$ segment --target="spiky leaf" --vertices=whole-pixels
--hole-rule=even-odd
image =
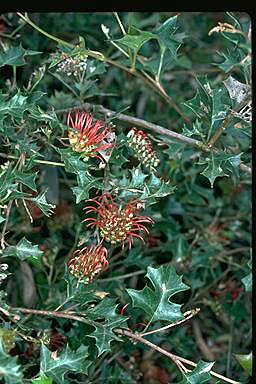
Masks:
[[[248,353],[250,354],[236,354],[234,355],[240,364],[244,369],[251,377],[252,374],[252,361],[253,355],[252,357],[252,352]]]
[[[200,361],[197,365],[195,369],[191,372],[184,374],[183,375],[183,380],[178,383],[179,384],[201,384],[209,382],[212,378],[211,377],[210,372],[214,364],[214,362],[209,363],[209,362]]]
[[[23,374],[22,374],[20,365],[17,364],[17,357],[13,357],[5,353],[4,349],[3,348],[2,338],[0,338],[0,378],[4,378],[6,384],[22,384],[23,382]]]
[[[90,337],[95,338],[98,351],[98,355],[100,355],[106,351],[110,351],[111,349],[110,343],[114,340],[118,341],[122,341],[113,331],[113,329],[121,326],[127,328],[126,322],[127,318],[119,315],[116,311],[117,305],[115,305],[115,299],[104,298],[99,304],[92,308],[86,311],[89,318],[94,320],[91,325],[95,326],[95,330],[89,336]],[[95,322],[99,319],[104,319],[104,322]]]
[[[65,374],[69,372],[82,373],[87,374],[88,367],[93,363],[87,359],[88,355],[88,347],[83,345],[80,346],[76,351],[72,351],[68,346],[58,355],[56,353],[49,351],[47,347],[45,347],[43,343],[41,346],[41,354],[40,371],[50,377],[58,384],[65,384]]]
[[[133,302],[133,307],[137,307],[143,309],[150,317],[150,323],[159,320],[167,320],[173,322],[184,318],[184,317],[180,309],[181,305],[171,302],[169,298],[179,292],[189,289],[189,287],[182,282],[182,276],[177,276],[175,269],[172,265],[166,265],[159,268],[148,267],[146,276],[153,285],[153,289],[147,285],[143,290],[140,291],[132,289],[126,289]]]
[[[6,257],[10,256],[14,256],[18,258],[22,261],[27,260],[27,259],[33,261],[38,261],[43,253],[39,248],[38,245],[34,245],[30,242],[24,237],[18,242],[19,243],[15,246],[8,246],[4,251],[3,255]]]

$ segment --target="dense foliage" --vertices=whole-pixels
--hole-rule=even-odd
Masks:
[[[0,17],[0,162],[1,289],[0,294],[0,381],[7,384],[136,383],[248,383],[252,374],[251,333],[251,37],[250,16],[244,13],[219,13],[195,12],[115,13],[7,13]]]

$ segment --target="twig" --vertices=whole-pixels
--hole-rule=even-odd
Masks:
[[[109,118],[115,118],[118,120],[123,121],[135,125],[139,127],[145,128],[160,134],[163,135],[168,136],[172,138],[185,143],[196,147],[205,152],[213,152],[216,154],[220,153],[218,149],[202,142],[198,140],[193,139],[160,126],[135,117],[115,112],[106,108],[101,105],[96,105],[89,103],[85,103],[81,106],[79,106],[72,108],[61,109],[54,112],[58,113],[64,113],[68,112],[72,110],[76,110],[80,108],[86,110],[96,108],[98,112],[104,114]],[[245,172],[251,173],[251,168],[244,164],[240,164],[240,169]]]
[[[65,167],[65,164],[63,163],[57,162],[53,162],[44,160],[40,160],[34,159],[33,160],[35,163],[51,165],[56,166],[60,166]],[[19,157],[11,155],[8,155],[4,153],[0,153],[0,157],[1,157],[9,159],[19,160]],[[31,160],[31,158],[26,158],[26,160]]]
[[[89,49],[84,49],[84,53],[98,60],[104,61],[125,71],[135,76],[140,79],[144,82],[151,88],[163,97],[170,106],[175,109],[178,114],[191,126],[191,122],[170,96],[168,96],[159,83],[152,78],[145,72],[142,71],[143,75],[137,70],[133,68],[129,68],[124,65],[110,59],[100,52],[96,52]],[[26,12],[25,15],[18,13],[16,14],[34,28],[44,35],[53,40],[61,44],[63,44],[71,48],[75,48],[75,45],[62,40],[50,34],[43,30],[31,21]]]
[[[164,327],[154,330],[147,332],[138,333],[137,335],[141,336],[142,337],[146,336],[150,334],[154,334],[158,332],[161,332],[173,327],[181,324],[187,321],[191,318],[195,316],[200,310],[200,308],[196,308],[195,310],[188,311],[184,313],[185,319],[183,319],[174,323],[172,323]]]
[[[203,338],[202,335],[199,325],[198,321],[195,318],[194,321],[192,323],[193,330],[196,342],[202,354],[207,360],[212,361],[215,359],[214,355],[208,347]]]
[[[154,349],[170,358],[174,361],[176,365],[178,365],[178,361],[189,365],[195,367],[197,366],[197,364],[191,361],[181,357],[173,354],[154,344],[140,336],[131,332],[127,330],[117,328],[116,330],[115,328],[115,332],[121,335],[124,335],[133,339],[139,341],[148,346]],[[241,384],[241,383],[228,378],[222,375],[218,374],[213,371],[208,372],[213,376],[231,384]]]
[[[6,217],[3,227],[1,235],[1,248],[4,249],[5,247],[5,233],[7,228],[8,222],[9,217],[12,205],[14,200],[10,200],[7,206]]]
[[[212,137],[209,141],[208,145],[211,147],[217,140],[225,130],[227,127],[227,126],[234,116],[233,113],[230,113],[224,120],[221,126]],[[250,94],[249,96],[247,96],[245,100],[244,100],[239,104],[235,107],[233,112],[237,112],[246,105],[251,98]]]
[[[75,320],[86,323],[86,324],[90,324],[90,322],[82,317],[71,314],[67,312],[62,312],[50,311],[42,310],[30,309],[21,307],[13,308],[13,309],[19,311],[23,313],[27,313],[31,314],[47,316],[53,316],[62,318],[66,318],[71,320]]]
[[[191,361],[179,356],[173,354],[156,345],[145,339],[139,335],[127,330],[119,328],[115,328],[114,330],[117,334],[124,335],[133,339],[139,341],[148,346],[167,356],[173,360],[178,367],[180,362],[190,365],[196,368],[197,364]],[[62,312],[50,311],[30,309],[26,308],[19,307],[12,309],[25,313],[40,315],[47,316],[54,316],[62,318],[67,318],[71,320],[76,320],[90,325],[90,322],[82,317],[71,314],[67,312]],[[232,384],[240,384],[240,383],[231,379],[225,377],[212,371],[208,372],[213,376]]]

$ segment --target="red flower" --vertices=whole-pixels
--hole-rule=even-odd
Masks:
[[[112,125],[104,129],[104,121],[98,120],[94,124],[92,117],[89,113],[85,112],[82,113],[77,111],[74,118],[72,116],[72,112],[69,112],[67,120],[67,124],[68,126],[72,125],[72,128],[68,130],[69,141],[74,151],[79,152],[83,152],[83,156],[93,157],[97,157],[102,160],[101,156],[95,154],[95,152],[109,148],[113,147],[113,144],[106,143],[104,144],[100,144],[111,132]]]
[[[122,248],[124,248],[124,241],[127,240],[130,249],[134,238],[138,238],[143,241],[144,241],[143,237],[137,232],[144,232],[149,233],[148,229],[141,223],[147,223],[151,224],[155,222],[148,216],[138,216],[139,206],[141,204],[137,199],[133,198],[123,207],[116,204],[110,194],[107,193],[103,195],[89,200],[97,204],[97,206],[89,206],[85,208],[87,214],[92,212],[96,214],[96,218],[91,217],[82,221],[92,221],[87,226],[94,226],[99,228],[101,237],[106,241],[114,244],[117,242],[122,242]]]
[[[68,263],[68,269],[70,273],[79,278],[79,282],[83,282],[86,284],[91,283],[93,278],[98,274],[108,269],[108,262],[107,258],[108,256],[108,252],[106,248],[101,245],[94,246],[94,242],[89,249],[87,246],[82,249],[75,252],[72,258]]]

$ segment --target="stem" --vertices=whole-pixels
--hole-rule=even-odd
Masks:
[[[126,36],[126,33],[121,21],[119,17],[117,12],[113,12],[115,17],[116,17],[117,20],[121,30],[124,36],[125,34]]]
[[[209,141],[208,145],[211,147],[226,129],[229,123],[232,119],[233,118],[233,114],[231,112],[224,120],[223,124],[221,126],[212,137]],[[251,96],[247,96],[246,99],[236,106],[236,108],[234,108],[234,112],[238,112],[241,109],[248,103],[251,98]]]
[[[44,160],[40,160],[34,159],[36,160],[32,160],[36,163],[46,164],[54,166],[60,166],[65,167],[65,164],[64,163],[54,162]],[[0,156],[5,158],[10,159],[18,160],[20,159],[16,156],[11,155],[7,155],[3,153],[0,153]],[[26,160],[31,160],[30,158],[26,158]]]
[[[150,334],[154,334],[158,332],[161,332],[178,325],[187,321],[191,318],[198,314],[198,312],[201,310],[198,308],[194,309],[196,310],[186,311],[188,312],[184,313],[185,319],[183,319],[174,323],[172,323],[164,327],[154,330],[147,332],[143,332],[136,335],[138,335],[142,337],[146,336]]]
[[[205,152],[213,152],[217,155],[220,151],[216,148],[203,143],[203,142],[188,137],[157,125],[138,118],[113,111],[106,108],[101,105],[96,105],[88,103],[85,103],[80,107],[86,110],[92,108],[96,108],[97,112],[105,114],[108,119],[113,118],[144,128],[148,129],[157,133],[168,136],[175,139],[196,147]],[[250,167],[244,164],[240,164],[240,169],[247,173],[251,173],[252,171]],[[54,111],[57,113],[61,113],[68,112],[73,109],[67,108],[69,109],[65,109]],[[74,110],[78,109],[76,107]]]
[[[17,15],[27,23],[33,27],[35,29],[44,35],[53,40],[59,43],[67,46],[71,48],[75,48],[75,46],[74,45],[67,42],[52,35],[43,30],[31,21],[28,16],[26,12],[25,15],[25,16],[22,14],[18,12],[17,11]]]
[[[158,93],[165,99],[168,104],[172,106],[181,117],[191,126],[191,122],[184,114],[170,96],[169,97],[166,93],[158,83],[148,75],[146,76],[144,70],[143,72],[144,76],[139,72],[135,69],[129,68],[117,62],[107,58],[100,52],[96,52],[86,49],[85,48],[84,53],[99,60],[104,61],[121,69],[139,78],[147,84],[151,88]],[[24,17],[21,13],[17,13],[19,17],[20,17],[30,25],[44,35],[51,39],[67,46],[71,48],[75,48],[75,45],[71,44],[56,37],[48,33],[40,28],[30,20],[26,12]]]
[[[106,282],[113,281],[117,280],[124,279],[145,273],[147,271],[143,270],[139,270],[141,271],[137,271],[122,275],[116,276],[110,278],[100,279],[100,282]]]
[[[115,332],[119,334],[124,335],[133,339],[139,341],[148,346],[154,349],[172,359],[176,365],[179,365],[178,361],[189,365],[195,367],[197,366],[197,364],[191,361],[181,357],[173,354],[154,344],[140,336],[131,332],[131,331],[126,330],[117,328],[116,330],[115,328]],[[221,375],[214,372],[215,371],[210,371],[209,373],[213,376],[231,384],[240,384],[242,383],[233,380]]]
[[[154,344],[137,334],[135,334],[130,331],[118,328],[116,327],[115,332],[121,335],[124,335],[133,339],[139,341],[163,354],[172,359],[180,369],[179,362],[187,364],[196,368],[197,364],[191,361],[181,357],[173,354]],[[62,318],[67,318],[71,320],[76,320],[90,325],[90,322],[82,317],[71,314],[67,312],[62,312],[50,311],[30,309],[26,308],[19,307],[12,309],[25,313],[40,315],[47,316],[54,316]],[[208,372],[213,376],[232,384],[241,384],[241,383],[225,377],[212,371]]]
[[[9,218],[12,205],[14,200],[10,200],[7,207],[6,217],[2,231],[1,236],[1,248],[4,249],[5,247],[5,242],[4,237],[5,239],[5,234],[7,227]]]
[[[23,313],[28,313],[38,315],[49,316],[53,316],[62,318],[66,318],[72,320],[76,320],[87,324],[91,324],[90,322],[82,317],[71,314],[67,312],[60,312],[52,311],[40,310],[18,307],[12,309],[19,311]]]

